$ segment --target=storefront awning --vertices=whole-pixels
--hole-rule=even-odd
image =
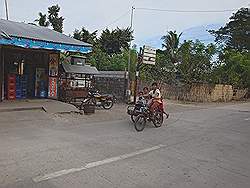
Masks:
[[[62,63],[63,70],[67,73],[85,74],[94,75],[95,75],[99,74],[98,70],[96,69],[97,68],[89,65],[80,66],[78,65],[71,65],[66,63]]]
[[[91,52],[92,48],[92,45],[75,39],[73,38],[45,27],[38,26],[33,24],[29,24],[16,22],[0,19],[0,45],[9,45],[26,48],[51,50],[64,51],[87,53]]]

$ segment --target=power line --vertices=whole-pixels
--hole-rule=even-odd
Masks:
[[[185,10],[169,9],[165,9],[151,8],[147,8],[141,7],[137,8],[133,7],[134,10],[151,11],[163,12],[182,13],[221,13],[237,11],[239,9],[233,9],[217,10]],[[97,30],[102,30],[107,28],[112,25],[116,23],[121,19],[126,16],[130,13],[130,10],[127,11],[111,22],[104,27],[103,27],[100,29]]]
[[[130,13],[130,10],[127,11],[111,22],[101,29],[100,30],[106,29],[108,27],[119,21],[121,19],[126,16]]]
[[[234,9],[218,10],[185,10],[169,9],[163,9],[151,8],[147,8],[139,7],[141,8],[136,8],[136,10],[154,11],[162,12],[166,12],[181,13],[218,13],[231,12],[236,11],[239,9]]]

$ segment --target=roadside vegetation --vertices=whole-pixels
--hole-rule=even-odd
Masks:
[[[215,37],[215,42],[210,44],[205,44],[199,40],[193,41],[190,40],[180,43],[181,34],[174,31],[168,31],[162,38],[162,49],[157,50],[156,66],[144,66],[140,76],[142,80],[150,81],[155,80],[171,84],[188,83],[198,83],[229,84],[239,88],[250,88],[250,12],[248,8],[241,8],[229,18],[229,22],[223,27],[216,31],[207,31]],[[133,32],[128,28],[117,28],[112,30],[108,29],[101,31],[95,31],[91,32],[84,27],[76,29],[71,36],[79,40],[93,44],[93,52],[88,55],[88,61],[100,70],[107,70],[122,71],[126,70],[129,56],[129,49],[131,54],[131,72],[132,78],[135,71],[135,66],[137,59],[137,53],[138,49],[134,45],[131,49],[129,45],[133,38]],[[56,5],[48,8],[48,14],[39,13],[38,19],[34,21],[41,26],[50,27],[59,32],[63,32],[63,24],[64,18],[59,15],[60,11],[60,7]]]

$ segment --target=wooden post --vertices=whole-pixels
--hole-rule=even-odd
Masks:
[[[134,82],[134,101],[132,102],[136,103],[137,89],[138,83],[139,73],[142,62],[142,57],[141,59],[142,53],[142,48],[140,48],[140,51],[138,57],[138,61],[136,67],[135,84]]]

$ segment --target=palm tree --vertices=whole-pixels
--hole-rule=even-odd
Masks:
[[[43,13],[39,12],[39,18],[35,20],[36,23],[37,21],[40,26],[48,27],[49,25],[49,21],[47,21],[47,17],[46,14],[41,14]]]
[[[98,32],[97,30],[93,32],[88,31],[88,30],[83,27],[81,30],[76,29],[73,34],[73,38],[78,39],[76,40],[81,40],[81,41],[89,43],[93,45],[96,44],[97,40],[97,32]]]
[[[51,26],[54,28],[52,29],[58,32],[63,33],[63,26],[64,18],[61,16],[59,16],[60,9],[59,5],[54,5],[48,8],[48,19],[51,24]]]
[[[179,35],[175,32],[177,31],[169,31],[166,35],[161,38],[163,41],[162,47],[166,49],[166,51],[169,55],[172,63],[174,64],[178,62],[178,54],[179,50],[180,38],[182,34],[181,32]]]

